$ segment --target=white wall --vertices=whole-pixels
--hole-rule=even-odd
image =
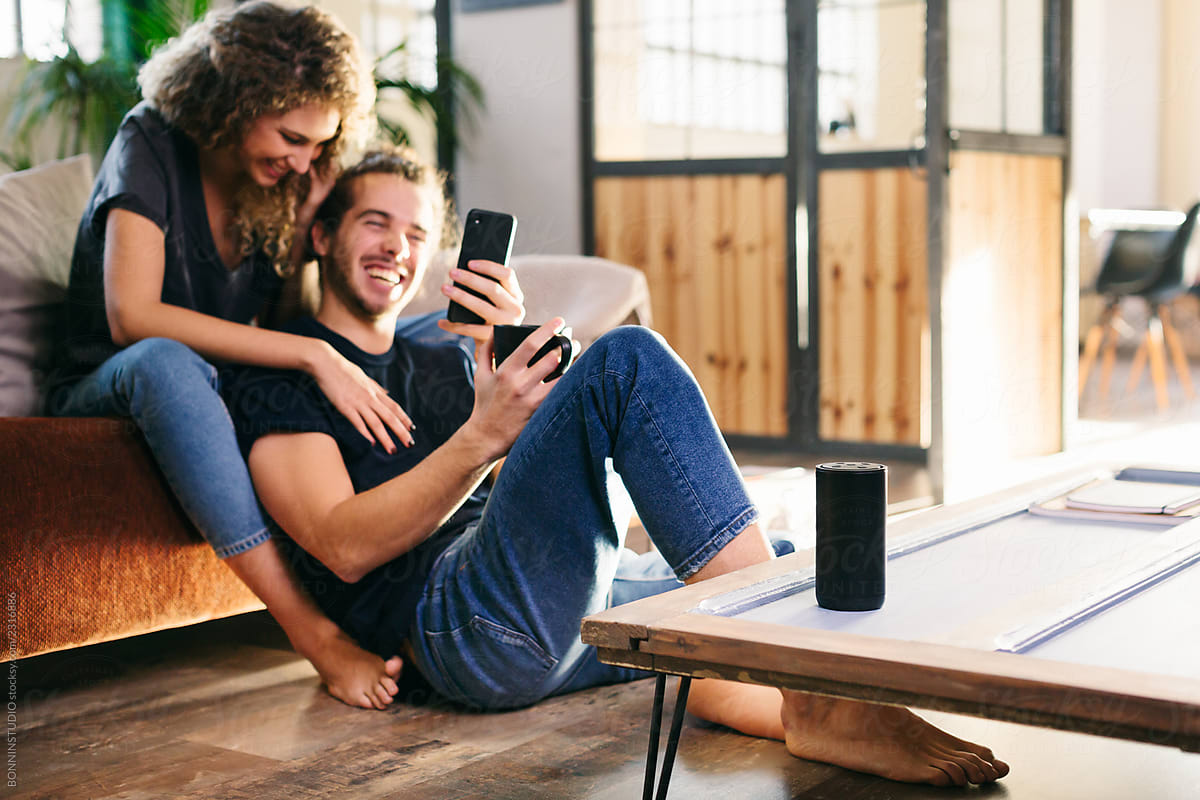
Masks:
[[[455,13],[452,24],[454,58],[482,82],[487,106],[474,130],[464,130],[457,168],[457,196],[461,215],[473,206],[516,214],[519,222],[514,253],[582,253],[578,44],[576,0],[477,13]]]
[[[1081,214],[1094,207],[1156,207],[1164,204],[1159,185],[1160,160],[1174,160],[1174,153],[1160,151],[1159,106],[1163,97],[1160,52],[1163,40],[1164,4],[1190,7],[1195,0],[1140,0],[1136,4],[1121,0],[1075,0],[1074,11],[1073,113],[1072,118],[1074,189]]]

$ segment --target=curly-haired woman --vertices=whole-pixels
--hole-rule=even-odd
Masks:
[[[128,415],[137,423],[183,508],[217,553],[264,602],[300,652],[312,661],[333,695],[350,704],[381,708],[392,700],[400,660],[385,662],[347,639],[302,592],[268,533],[221,397],[217,364],[240,363],[305,370],[363,435],[389,451],[412,442],[410,419],[382,388],[325,342],[257,327],[254,322],[278,307],[284,280],[302,261],[307,230],[336,173],[335,160],[348,140],[365,135],[375,89],[353,38],[334,19],[314,8],[255,2],[210,15],[158,50],[138,74],[144,100],[127,115],[103,161],[77,235],[55,378],[47,403],[50,413],[69,416]]]

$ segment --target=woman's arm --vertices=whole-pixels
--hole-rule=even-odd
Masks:
[[[114,341],[121,347],[149,337],[168,337],[187,345],[208,359],[303,371],[313,376],[335,407],[369,440],[382,442],[388,450],[394,449],[387,427],[396,433],[406,444],[412,444],[411,421],[383,388],[321,340],[232,322],[161,301],[165,255],[164,235],[154,222],[129,210],[115,209],[107,214],[104,262],[106,313]]]

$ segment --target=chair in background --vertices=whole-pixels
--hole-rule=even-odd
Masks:
[[[1189,399],[1195,398],[1187,360],[1179,336],[1171,322],[1169,303],[1192,288],[1200,275],[1200,238],[1193,237],[1200,202],[1189,209],[1181,223],[1173,226],[1141,225],[1116,228],[1096,281],[1096,291],[1106,296],[1106,306],[1098,322],[1089,329],[1079,369],[1079,394],[1082,395],[1097,355],[1104,346],[1099,390],[1102,398],[1108,394],[1120,325],[1120,303],[1125,297],[1142,297],[1151,308],[1147,329],[1140,341],[1132,361],[1127,391],[1136,387],[1148,359],[1159,410],[1168,406],[1165,342],[1184,392]]]

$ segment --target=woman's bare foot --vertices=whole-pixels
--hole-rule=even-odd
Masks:
[[[899,781],[944,786],[991,782],[1006,775],[1010,769],[1006,763],[995,758],[990,749],[958,739],[926,722],[907,709],[783,690],[781,716],[788,750],[794,755],[807,759],[829,763]]]
[[[400,674],[403,662],[398,655],[385,661],[378,656],[363,649],[350,637],[330,622],[332,630],[326,629],[313,636],[311,641],[304,644],[294,643],[298,651],[313,664],[330,694],[348,705],[364,708],[384,709],[391,703],[398,690],[395,680]]]

